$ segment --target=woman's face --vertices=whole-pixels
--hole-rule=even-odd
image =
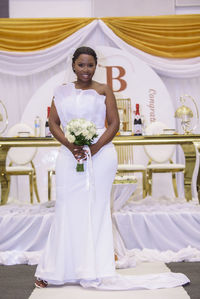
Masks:
[[[73,68],[76,74],[78,80],[83,82],[87,82],[91,81],[96,69],[96,65],[94,57],[91,55],[85,54],[81,54],[75,61],[73,64]]]

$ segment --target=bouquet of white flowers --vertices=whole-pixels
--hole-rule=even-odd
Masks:
[[[95,124],[90,121],[81,118],[79,119],[74,119],[69,122],[66,127],[65,132],[65,136],[71,144],[72,143],[73,143],[77,145],[82,146],[86,145],[89,146],[93,143],[94,139],[98,136],[96,132],[96,128]],[[76,170],[79,171],[84,171],[84,167],[83,162],[81,159],[77,164]]]

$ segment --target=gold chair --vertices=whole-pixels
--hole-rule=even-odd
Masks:
[[[143,194],[143,198],[147,195],[147,191],[146,172],[146,167],[143,165],[139,164],[135,164],[133,160],[133,146],[130,145],[126,146],[116,146],[116,148],[118,156],[118,167],[116,176],[123,176],[127,178],[127,173],[129,177],[126,182],[131,182],[132,179],[135,180],[135,176],[131,178],[131,174],[137,172],[142,173]],[[117,100],[116,98],[117,106],[120,118],[120,132],[123,131],[132,131],[132,120],[131,99],[129,98],[118,98]],[[118,182],[117,178],[114,182],[114,184]]]
[[[32,161],[35,156],[37,149],[38,148],[30,147],[24,148],[16,147],[12,147],[8,152],[8,158],[10,162],[8,166],[6,166],[6,173],[8,180],[8,193],[9,195],[10,185],[10,176],[17,175],[28,175],[29,177],[30,193],[30,202],[33,203],[33,189],[35,192],[36,198],[39,203],[40,201],[37,187],[36,176],[36,172],[35,167],[33,161]],[[26,133],[31,135],[32,137],[34,134],[32,128],[25,124],[19,123],[12,127],[8,130],[7,137],[16,137],[20,135],[20,131],[22,133],[26,132]]]
[[[129,175],[130,177],[127,181],[131,180],[131,173],[132,174],[137,172],[142,174],[143,196],[143,198],[145,198],[147,194],[147,189],[146,172],[146,168],[144,165],[140,164],[136,164],[134,163],[133,154],[133,147],[132,145],[122,146],[117,146],[119,145],[115,146],[117,153],[118,157],[118,161],[117,176]]]
[[[56,174],[55,169],[49,169],[48,172],[48,201],[51,201],[51,197],[52,187],[52,175],[55,175]]]
[[[120,130],[125,131],[132,131],[132,125],[131,108],[131,99],[129,98],[123,98],[125,99],[118,98],[117,100],[116,98],[117,106],[120,118],[120,128],[121,126]]]
[[[176,173],[179,172],[184,172],[185,168],[185,164],[179,164],[173,163],[172,158],[173,155],[175,150],[176,145],[146,145],[145,144],[144,149],[146,153],[149,158],[149,162],[147,166],[148,189],[148,192],[151,197],[152,193],[152,179],[153,173],[172,173],[172,180],[174,192],[176,197],[178,197],[178,194],[176,180]],[[146,134],[149,135],[156,135],[161,134],[163,133],[163,129],[167,129],[166,125],[160,122],[152,122],[146,129]]]

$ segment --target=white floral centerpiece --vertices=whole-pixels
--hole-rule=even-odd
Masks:
[[[73,119],[70,121],[68,123],[65,130],[65,136],[68,140],[70,143],[74,143],[76,145],[82,146],[86,145],[89,146],[93,143],[94,139],[98,136],[96,132],[97,132],[95,124],[92,122],[82,118],[78,119]],[[77,166],[76,168],[77,172],[84,171],[84,165],[82,160],[81,160],[77,162]]]

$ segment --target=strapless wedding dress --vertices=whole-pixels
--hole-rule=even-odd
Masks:
[[[48,238],[47,242],[36,271],[35,276],[47,281],[51,284],[77,283],[85,287],[94,287],[100,289],[120,290],[135,289],[150,289],[172,287],[184,284],[189,281],[187,277],[180,273],[165,273],[140,276],[122,276],[116,273],[115,267],[111,215],[110,210],[110,194],[117,167],[117,157],[115,149],[111,142],[101,148],[99,152],[92,157],[92,163],[84,162],[85,172],[76,172],[76,166],[77,162],[72,154],[67,148],[62,145],[60,149],[56,164],[56,206],[54,220]],[[105,130],[105,119],[106,115],[105,96],[98,94],[94,89],[86,90],[76,89],[73,83],[60,86],[55,90],[54,97],[55,104],[63,130],[71,119],[78,118],[84,118],[95,123],[98,134],[97,140]]]

